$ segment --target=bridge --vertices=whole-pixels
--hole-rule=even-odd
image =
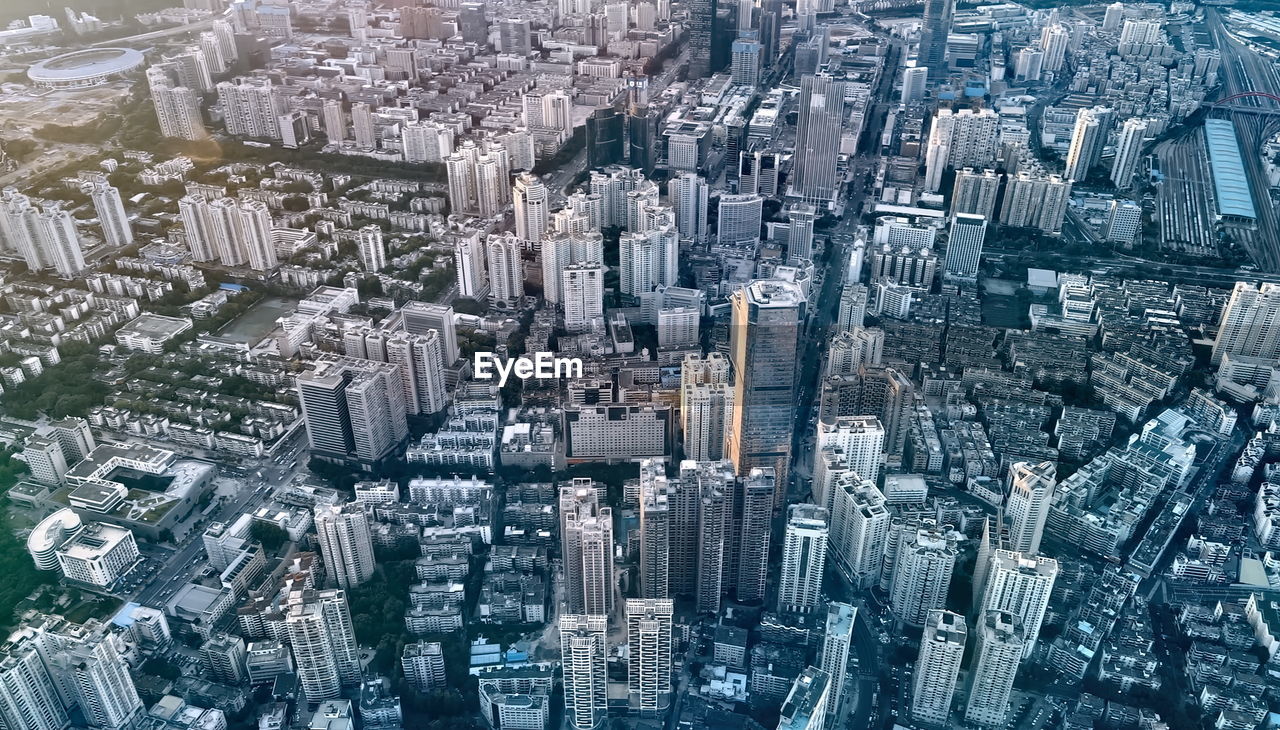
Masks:
[[[1228,96],[1215,102],[1211,107],[1211,111],[1223,111],[1235,113],[1253,114],[1267,116],[1280,116],[1280,96],[1265,92],[1257,91],[1246,91]],[[1264,99],[1273,102],[1276,106],[1266,106],[1258,104],[1232,103],[1247,100],[1259,100]]]

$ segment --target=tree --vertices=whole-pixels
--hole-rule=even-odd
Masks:
[[[275,552],[290,538],[284,529],[273,523],[260,520],[253,520],[250,532],[253,539],[261,543],[268,552]]]

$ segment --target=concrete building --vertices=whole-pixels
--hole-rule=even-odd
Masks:
[[[785,528],[781,570],[777,600],[779,610],[805,613],[815,610],[821,598],[822,584],[826,563],[827,546],[829,534],[827,509],[813,505],[797,504],[788,507],[788,517]]]
[[[598,730],[604,724],[608,707],[606,660],[607,648],[606,639],[607,617],[603,615],[587,615],[567,613],[560,616],[559,623],[562,668],[564,677],[565,721],[572,730]]]
[[[1006,722],[1011,691],[1023,653],[1025,634],[1018,616],[1007,612],[991,611],[982,614],[976,629],[976,649],[969,675],[969,695],[965,711],[965,721],[982,726],[991,727],[1001,726]]]
[[[1009,549],[1031,555],[1039,553],[1045,525],[1053,499],[1053,490],[1056,483],[1056,468],[1054,463],[1046,461],[1035,464],[1027,462],[1016,462],[1010,466],[1008,478],[1008,495],[1005,512],[1010,521]]]
[[[918,656],[913,673],[911,704],[911,717],[921,723],[938,726],[948,725],[958,676],[967,640],[967,625],[963,616],[943,610],[933,610],[928,614]]]
[[[373,576],[375,565],[372,542],[366,513],[359,504],[349,503],[344,505],[317,504],[314,509],[314,521],[327,575],[341,588],[348,589],[363,583]]]
[[[809,666],[796,679],[782,707],[777,730],[820,730],[826,726],[830,696],[830,677],[820,669]]]
[[[827,675],[829,682],[827,707],[822,727],[832,730],[836,727],[845,697],[849,656],[855,623],[857,618],[857,608],[846,603],[832,602],[828,604],[822,644],[818,659],[821,670]]]
[[[310,704],[338,698],[344,689],[357,687],[362,679],[359,653],[345,592],[341,590],[306,590],[295,592],[289,596],[287,610],[284,618],[303,696]]]
[[[565,579],[565,602],[569,612],[577,614],[609,615],[613,604],[613,528],[611,508],[600,504],[598,492],[588,479],[575,479],[573,485],[561,487],[559,498],[563,566]]]
[[[673,601],[667,598],[628,599],[625,606],[628,652],[628,696],[630,711],[642,717],[659,717],[670,707],[672,690],[672,627]]]
[[[897,619],[913,625],[922,625],[930,612],[945,605],[951,578],[958,552],[954,536],[945,533],[934,524],[926,522],[918,526],[906,527],[900,537],[892,572],[891,607]]]

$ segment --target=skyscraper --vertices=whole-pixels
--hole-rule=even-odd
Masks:
[[[783,280],[757,280],[737,291],[731,297],[733,311],[730,335],[730,357],[735,375],[733,426],[727,454],[741,475],[756,467],[771,467],[776,471],[779,492],[786,494],[787,472],[794,434],[796,370],[799,351],[799,333],[806,302],[798,285]]]
[[[514,203],[516,235],[536,250],[546,231],[550,214],[547,188],[540,179],[531,174],[526,173],[516,177],[512,195]]]
[[[947,38],[950,33],[955,4],[955,0],[926,0],[921,30],[920,47],[920,57],[925,66],[936,79],[944,78],[946,70],[946,48]]]
[[[496,306],[508,309],[515,308],[524,294],[524,280],[522,254],[523,243],[514,233],[490,233],[485,244],[490,286],[489,301]]]
[[[965,721],[986,726],[1001,726],[1006,722],[1010,695],[1023,652],[1025,633],[1017,615],[999,611],[989,611],[980,615],[976,629],[976,649],[969,676],[969,696],[965,711]]]
[[[1119,190],[1124,190],[1132,187],[1133,179],[1141,159],[1142,148],[1148,127],[1148,120],[1139,118],[1130,118],[1124,122],[1116,145],[1115,156],[1110,178]]]
[[[562,550],[565,579],[565,602],[570,613],[609,615],[613,604],[613,529],[611,508],[599,504],[597,491],[590,479],[575,479],[571,486],[561,486],[559,498]]]
[[[970,166],[956,171],[951,200],[951,212],[953,216],[962,213],[980,215],[990,221],[995,212],[996,201],[999,189],[1000,178],[993,169],[976,170]]]
[[[731,76],[733,83],[741,85],[754,86],[758,83],[761,69],[762,45],[753,38],[738,38],[731,43]]]
[[[904,106],[923,101],[927,88],[929,71],[927,67],[918,65],[916,61],[908,61],[904,67],[900,101]]]
[[[670,567],[672,543],[673,513],[679,509],[680,504],[677,486],[672,484],[665,475],[662,460],[643,460],[640,464],[640,591],[643,598],[659,599],[671,596],[670,577]]]
[[[1042,176],[1023,170],[1008,178],[1000,215],[1000,223],[1016,227],[1033,227],[1047,233],[1055,234],[1061,231],[1071,192],[1071,182],[1056,175]]]
[[[289,596],[285,622],[303,695],[308,702],[315,703],[340,697],[343,688],[359,686],[362,674],[357,643],[346,596],[344,590],[297,590]]]
[[[133,234],[121,198],[119,190],[104,180],[85,184],[81,190],[90,196],[102,230],[104,243],[113,247],[127,246],[133,242]]]
[[[928,614],[917,660],[914,669],[911,702],[911,717],[919,722],[940,726],[948,725],[957,680],[967,640],[967,625],[963,616],[943,610],[933,610]]]
[[[478,231],[472,231],[467,234],[457,236],[453,242],[458,291],[460,296],[478,300],[486,298],[489,291],[488,279],[486,269],[486,253],[480,240]]]
[[[960,169],[965,167],[984,168],[995,162],[999,135],[999,117],[991,108],[974,111],[966,108],[954,113],[951,109],[939,109],[934,116],[925,153],[926,171],[925,185],[930,192],[939,190],[943,172],[945,168]],[[930,4],[950,0],[929,0]]]
[[[975,565],[975,571],[987,570],[982,607],[983,612],[998,611],[1008,612],[1018,617],[1023,631],[1024,655],[1029,656],[1035,646],[1059,569],[1057,561],[1051,558],[1026,555],[1022,553],[998,549],[990,557],[987,566]]]
[[[227,132],[233,135],[267,139],[281,139],[279,118],[289,111],[283,96],[277,93],[269,78],[240,78],[234,81],[224,81],[215,85],[222,109]]]
[[[561,656],[564,684],[565,714],[566,721],[573,730],[599,730],[605,721],[608,704],[606,661],[607,646],[606,641],[607,615],[587,615],[567,613],[559,617]]]
[[[658,717],[670,707],[672,692],[672,629],[673,601],[667,598],[649,598],[645,599],[628,599],[625,606],[626,612],[628,652],[628,693],[630,710],[642,717]]]
[[[682,239],[704,244],[707,239],[708,187],[706,180],[695,173],[686,172],[668,181],[668,195],[675,212],[676,224]]]
[[[319,361],[315,369],[301,373],[297,379],[297,390],[311,449],[321,458],[353,459],[371,463],[386,457],[408,435],[404,388],[397,365],[348,358]]]
[[[377,272],[386,267],[386,248],[381,227],[371,224],[359,228],[357,245],[359,255],[363,268],[368,272]]]
[[[905,533],[900,535],[896,559],[893,566],[892,587],[890,593],[892,610],[898,619],[913,625],[923,625],[929,611],[944,607],[958,551],[953,536],[945,533],[933,521],[925,521],[919,525],[906,527]]]
[[[948,239],[945,262],[945,273],[951,277],[968,280],[976,280],[980,268],[981,254],[988,221],[981,215],[958,213],[953,217]]]
[[[635,297],[648,293],[659,287],[674,286],[678,284],[679,261],[679,235],[672,221],[663,221],[656,227],[647,230],[622,233],[619,241],[620,269],[619,282],[622,293]]]
[[[819,506],[807,504],[793,504],[788,509],[788,517],[785,528],[781,570],[777,602],[780,611],[810,612],[815,608],[820,600],[826,560],[829,531],[827,510]]]
[[[704,358],[697,355],[688,355],[682,364],[681,377],[681,414],[685,457],[695,461],[718,461],[724,458],[729,429],[733,421],[734,390],[729,383],[729,363],[720,353],[710,353]]]
[[[732,580],[737,600],[742,602],[764,600],[765,594],[771,531],[772,510],[779,504],[777,479],[773,468],[753,468],[746,476],[738,478],[734,498],[732,521],[735,531],[732,551],[725,562],[733,574]]]
[[[1028,462],[1017,462],[1011,465],[1008,476],[1009,493],[1005,513],[1010,519],[1009,549],[1031,555],[1039,553],[1045,525],[1052,502],[1056,476],[1055,462],[1046,461],[1035,464]]]
[[[570,332],[581,332],[590,330],[593,323],[604,316],[603,298],[605,269],[601,263],[583,263],[570,264],[561,271],[562,306],[564,313],[565,328]]]
[[[815,455],[826,449],[839,449],[845,458],[845,465],[865,480],[876,483],[882,466],[885,430],[878,418],[874,416],[842,416],[829,421],[820,421],[817,426]],[[831,509],[831,494],[824,494],[821,504],[824,508]]]
[[[39,637],[21,633],[0,656],[0,719],[5,727],[32,730],[62,730],[68,726],[69,721],[66,710],[55,686],[55,680],[42,658],[38,647]]]
[[[827,612],[822,644],[818,659],[821,670],[829,677],[828,699],[823,726],[831,730],[837,726],[835,722],[840,714],[845,691],[845,685],[848,675],[848,662],[854,626],[857,616],[857,608],[849,604],[838,602],[830,602],[827,606]]]
[[[688,77],[691,80],[707,77],[719,69],[714,67],[711,50],[715,41],[717,18],[717,0],[692,0],[688,8],[689,18],[688,43],[690,48],[701,49],[698,53],[690,54]]]
[[[832,487],[831,536],[831,552],[855,585],[869,587],[877,581],[890,524],[890,517],[884,495],[871,481],[857,478],[854,474],[844,474],[834,480]]]
[[[855,282],[848,282],[842,287],[837,317],[834,324],[836,329],[841,332],[849,332],[864,325],[869,291],[865,285]]]
[[[827,723],[831,680],[828,673],[810,665],[795,680],[782,707],[777,730],[821,730]]]
[[[730,478],[726,480],[708,479],[697,486],[695,506],[697,513],[696,528],[697,532],[696,545],[697,570],[695,592],[697,614],[719,614],[726,573],[726,553],[737,549],[732,540],[732,503],[735,480]]]
[[[29,268],[40,270],[51,267],[61,278],[71,278],[77,276],[86,268],[74,219],[56,203],[49,203],[35,217],[35,247],[38,252],[39,267],[32,267],[28,257]]]
[[[200,110],[200,101],[195,92],[177,82],[176,71],[172,64],[162,63],[154,65],[148,69],[147,76],[153,104],[161,134],[166,137],[194,140],[202,140],[208,137],[208,133],[204,126]]]
[[[327,575],[341,588],[348,589],[363,583],[373,576],[375,565],[373,550],[367,516],[358,504],[353,502],[342,505],[317,504],[314,509],[314,521]]]
[[[805,203],[791,205],[787,210],[788,218],[787,257],[788,263],[795,265],[803,261],[811,261],[813,257],[813,230],[818,211],[812,205]]]
[[[827,76],[803,76],[801,84],[794,167],[788,196],[826,207],[837,194],[837,163],[842,125],[845,116],[844,95],[844,84]]]
[[[1280,356],[1280,284],[1262,283],[1256,287],[1252,283],[1238,282],[1233,289],[1231,296],[1222,313],[1212,351],[1211,362],[1218,365],[1225,354],[1250,356],[1272,359]]]
[[[1077,182],[1085,179],[1100,157],[1108,135],[1112,110],[1099,107],[1079,109],[1066,160],[1063,177],[1070,182]]]

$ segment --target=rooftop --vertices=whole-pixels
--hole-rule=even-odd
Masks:
[[[1204,130],[1205,140],[1213,178],[1219,215],[1256,219],[1256,213],[1251,194],[1249,181],[1244,167],[1234,123],[1228,120],[1206,119]]]

